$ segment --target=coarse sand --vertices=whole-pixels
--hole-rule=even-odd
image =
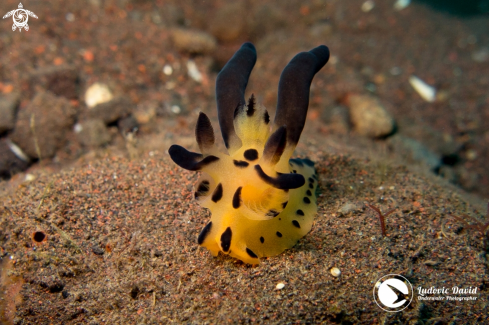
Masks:
[[[189,323],[193,324],[256,323],[278,324],[291,323],[381,323],[442,324],[455,323],[480,324],[487,321],[487,238],[450,216],[469,214],[483,222],[484,210],[477,214],[460,194],[425,177],[417,176],[403,167],[364,161],[344,155],[318,153],[314,157],[320,178],[319,210],[312,231],[299,241],[297,245],[278,256],[263,259],[259,266],[251,266],[226,256],[213,257],[196,243],[196,237],[209,218],[209,213],[198,207],[193,198],[193,185],[198,175],[177,168],[165,153],[153,152],[152,157],[131,161],[124,158],[105,158],[89,165],[52,175],[45,175],[30,183],[18,185],[16,189],[2,198],[3,204],[0,211],[0,234],[2,255],[12,258],[14,265],[9,275],[22,277],[25,282],[20,291],[22,301],[17,307],[14,324],[153,324]],[[399,313],[386,313],[375,304],[372,294],[374,284],[380,277],[393,273],[405,276],[415,288],[415,298],[407,309]],[[478,287],[475,301],[417,301],[416,287]],[[385,220],[387,237],[381,235],[379,217],[365,205],[369,203],[384,212],[395,209]],[[342,274],[335,278],[329,270],[335,266]],[[16,297],[2,296],[8,300]]]

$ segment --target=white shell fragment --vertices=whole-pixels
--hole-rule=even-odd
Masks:
[[[188,74],[191,78],[197,82],[201,83],[203,79],[203,77],[199,70],[198,70],[197,66],[193,60],[188,60],[187,62],[187,66]]]
[[[341,271],[336,267],[332,267],[330,271],[333,276],[335,277],[339,277],[341,273]]]
[[[100,83],[97,82],[90,86],[87,90],[85,94],[85,101],[86,105],[90,108],[94,107],[100,104],[108,102],[113,99],[113,95],[109,88],[106,84]]]
[[[276,285],[276,289],[279,290],[283,289],[285,286],[285,284],[283,283],[279,283]]]
[[[163,70],[162,70],[164,74],[168,76],[172,74],[173,73],[173,69],[171,65],[167,64],[163,67]]]
[[[368,12],[372,10],[375,6],[375,5],[374,1],[370,0],[367,0],[362,4],[361,9],[364,12]]]
[[[7,142],[6,142],[11,151],[20,159],[26,162],[30,162],[30,158],[23,152],[21,148],[14,143],[7,139]]]
[[[181,110],[180,106],[176,105],[172,105],[171,108],[172,113],[177,114],[178,114],[182,111]]]
[[[436,89],[433,87],[424,82],[424,81],[413,75],[409,77],[409,82],[411,85],[422,98],[428,102],[434,102],[436,98]]]
[[[79,133],[83,130],[83,126],[79,123],[78,123],[74,125],[73,130],[75,133]]]
[[[29,173],[25,175],[25,180],[26,182],[30,182],[36,179],[36,176],[32,174],[29,174]]]
[[[405,8],[410,5],[411,1],[412,0],[397,0],[394,4],[394,6],[393,6],[395,10],[399,11]]]

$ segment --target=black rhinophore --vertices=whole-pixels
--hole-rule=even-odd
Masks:
[[[273,164],[277,163],[286,146],[295,146],[298,142],[305,123],[308,108],[310,87],[313,77],[329,61],[329,49],[322,44],[308,52],[301,52],[292,59],[284,69],[280,78],[276,113],[272,129],[273,133],[267,143],[264,153],[266,158]],[[216,94],[219,123],[224,142],[227,148],[233,150],[239,149],[242,143],[234,129],[234,115],[236,109],[245,105],[245,92],[249,77],[257,59],[256,49],[253,44],[246,42],[239,49],[223,68],[218,75],[216,82]],[[174,145],[169,148],[169,153],[173,161],[181,167],[190,170],[197,171],[218,160],[216,156],[206,156],[188,151],[180,146]],[[196,129],[196,138],[202,153],[214,145],[214,134],[209,118],[202,112],[199,117]],[[283,180],[262,177],[275,187],[283,188]],[[254,110],[254,99],[250,98],[248,114],[253,116]],[[303,181],[299,178],[291,177],[288,179],[294,179],[294,186]],[[249,161],[256,157],[247,157],[248,152],[245,152],[245,156]],[[269,121],[268,114],[265,114],[265,122]],[[243,163],[238,163],[238,167],[245,167]],[[260,176],[266,176],[263,172]],[[309,160],[305,163],[310,165]]]
[[[308,108],[310,87],[313,78],[318,71],[328,62],[330,54],[328,47],[321,45],[308,52],[302,52],[296,55],[288,64],[284,69],[280,78],[278,90],[278,99],[273,128],[275,130],[285,125],[287,129],[287,144],[295,146],[298,142],[305,123]]]
[[[250,74],[255,64],[257,57],[256,50],[253,44],[246,42],[241,47],[227,63],[220,72],[217,77],[216,84],[216,96],[219,122],[224,142],[227,148],[233,147],[238,149],[241,145],[241,141],[235,133],[233,121],[234,117],[234,112],[237,107],[245,104],[245,99],[244,95]]]

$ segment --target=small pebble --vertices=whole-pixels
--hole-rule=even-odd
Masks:
[[[468,151],[467,149],[466,156],[469,161],[475,160],[478,156],[477,152],[475,150],[471,149],[469,149]]]
[[[479,63],[481,63],[489,60],[489,48],[483,48],[473,52],[471,56],[473,60]]]
[[[20,102],[20,95],[17,93],[7,95],[3,94],[0,98],[0,134],[10,130],[14,129],[16,121],[17,111],[18,106]]]
[[[79,133],[83,130],[83,126],[79,123],[78,123],[74,125],[73,129],[75,133]]]
[[[92,248],[92,252],[97,255],[103,255],[105,251],[101,248],[98,246],[93,246]]]
[[[370,0],[367,0],[362,4],[361,9],[364,12],[368,12],[372,10],[375,6],[375,5],[374,1]]]
[[[390,69],[390,74],[394,76],[397,76],[401,74],[402,72],[401,68],[397,67],[394,67]]]
[[[285,286],[285,284],[283,283],[279,283],[276,285],[276,289],[279,290],[283,289]]]
[[[190,29],[176,28],[171,31],[171,37],[174,45],[179,51],[196,54],[206,54],[211,53],[215,50],[217,46],[217,42],[215,38],[211,35],[203,31]]]
[[[341,271],[336,267],[332,267],[330,271],[333,276],[335,277],[339,277],[341,273]]]
[[[65,15],[65,19],[69,22],[74,22],[75,20],[75,15],[72,13],[68,13]]]
[[[347,215],[358,210],[359,210],[359,208],[356,203],[351,202],[347,202],[336,211],[342,216]]]
[[[394,130],[394,120],[378,98],[370,95],[350,95],[348,99],[350,118],[355,130],[361,135],[373,138],[386,136]]]
[[[167,64],[163,67],[163,73],[168,76],[172,74],[173,73],[173,69],[171,65]]]
[[[399,11],[405,8],[410,5],[411,1],[412,0],[397,0],[394,4],[394,6],[393,6],[395,10]]]
[[[100,83],[95,83],[90,86],[87,90],[85,94],[85,102],[89,108],[95,107],[96,105],[108,102],[113,99],[113,95],[109,88],[106,84]]]
[[[181,112],[181,108],[177,105],[172,105],[171,107],[171,111],[175,114],[179,114]]]
[[[99,147],[105,145],[111,141],[111,136],[106,126],[102,120],[98,119],[91,119],[78,123],[75,127],[75,132],[80,143],[88,147]]]

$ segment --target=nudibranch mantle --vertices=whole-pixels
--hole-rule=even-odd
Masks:
[[[308,159],[290,159],[299,139],[305,122],[308,106],[310,85],[314,76],[329,60],[329,49],[324,45],[307,52],[297,54],[286,67],[280,78],[276,115],[272,124],[265,108],[255,102],[254,95],[245,103],[244,93],[250,73],[256,61],[256,51],[252,43],[244,43],[218,75],[216,89],[219,123],[228,154],[220,152],[215,145],[215,136],[210,120],[204,113],[200,113],[195,132],[201,154],[190,152],[178,145],[170,146],[169,153],[173,161],[182,168],[203,172],[195,187],[195,197],[202,206],[208,208],[212,212],[211,220],[203,229],[198,237],[199,245],[204,246],[215,256],[222,252],[250,264],[259,264],[259,257],[274,256],[295,245],[298,240],[310,231],[317,210],[316,199],[318,179],[313,162]]]

